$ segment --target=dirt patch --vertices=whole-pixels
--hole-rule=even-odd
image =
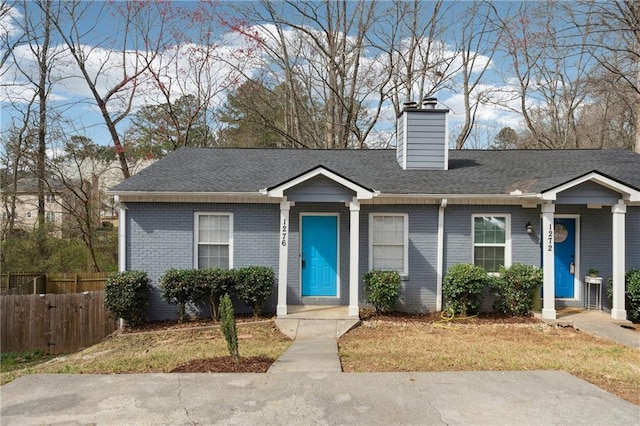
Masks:
[[[268,369],[273,363],[274,359],[266,357],[253,357],[241,358],[240,363],[236,364],[230,356],[220,357],[193,360],[180,365],[169,372],[174,373],[266,373]]]

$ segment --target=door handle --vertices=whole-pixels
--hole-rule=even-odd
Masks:
[[[301,262],[302,269],[303,268],[305,268],[305,262],[304,257]]]
[[[571,262],[570,267],[570,274],[575,275],[575,262]]]

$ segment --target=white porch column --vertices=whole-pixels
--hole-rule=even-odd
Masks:
[[[282,197],[282,200],[280,204],[280,227],[279,250],[278,290],[277,303],[277,308],[276,312],[277,316],[287,316],[287,286],[288,264],[288,242],[289,216],[291,203],[287,201],[286,197]]]
[[[612,254],[612,258],[613,303],[611,313],[612,318],[618,320],[626,320],[627,313],[625,307],[625,222],[626,206],[623,200],[619,200],[618,204],[612,206],[613,223],[612,228],[613,239],[612,240],[613,247]]]
[[[350,245],[349,278],[349,305],[348,312],[349,316],[359,317],[359,232],[359,219],[360,205],[356,197],[349,203],[350,215]]]
[[[554,244],[554,220],[555,204],[542,204],[542,229],[541,236],[542,240],[543,258],[543,304],[542,315],[543,319],[556,319],[555,300],[555,267]]]

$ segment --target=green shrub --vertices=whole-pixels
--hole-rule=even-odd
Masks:
[[[211,309],[212,319],[216,321],[220,319],[219,307],[220,299],[225,293],[231,293],[235,292],[236,276],[235,270],[225,270],[218,268],[203,269],[198,271],[199,277],[197,281],[199,287],[198,291],[202,296],[207,298]]]
[[[443,294],[446,300],[447,308],[452,310],[456,314],[467,315],[478,314],[482,301],[482,294],[489,281],[488,273],[482,267],[471,264],[458,264],[449,268],[443,282]]]
[[[365,290],[367,294],[367,302],[372,304],[375,308],[376,312],[379,313],[393,310],[400,294],[401,286],[401,281],[400,276],[397,271],[389,271],[373,270],[364,275]]]
[[[237,333],[236,321],[230,296],[226,293],[220,301],[221,323],[221,329],[225,338],[230,355],[237,365],[240,361]]]
[[[160,278],[160,293],[162,298],[169,303],[178,305],[179,320],[184,322],[186,309],[186,303],[195,301],[199,296],[199,285],[198,281],[199,277],[197,270],[189,269],[184,269],[180,270],[174,269],[170,269]]]
[[[260,316],[263,307],[268,298],[272,294],[275,280],[273,269],[268,267],[260,266],[253,266],[237,269],[236,295],[253,310],[254,320]]]
[[[627,318],[633,322],[640,322],[640,269],[629,269],[625,275],[625,306],[627,313]],[[612,280],[610,277],[609,281],[609,285],[607,289],[607,294],[609,302],[611,302],[613,297]]]
[[[141,323],[145,320],[147,305],[148,305],[147,298],[150,287],[149,280],[145,272],[139,271],[125,271],[112,274],[108,279],[105,286],[105,306],[109,314],[114,318],[122,318],[127,323],[131,325],[136,325]]]
[[[625,284],[626,306],[628,319],[634,322],[640,322],[640,269],[632,269],[627,272],[625,276]]]
[[[543,284],[543,274],[541,269],[533,266],[517,263],[507,268],[501,266],[499,270],[499,275],[491,280],[490,285],[491,289],[497,293],[498,298],[493,305],[494,309],[501,315],[522,316],[529,314],[532,308],[533,302],[533,293],[535,288]]]

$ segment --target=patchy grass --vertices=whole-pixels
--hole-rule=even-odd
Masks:
[[[37,350],[21,353],[0,353],[0,373],[10,372],[16,370],[30,368],[53,358],[55,357],[51,355],[45,355],[42,351]]]
[[[447,326],[435,322],[370,319],[363,322],[361,326],[349,332],[339,340],[340,356],[344,372],[378,372],[419,371],[423,372],[464,371],[559,370],[568,372],[635,404],[640,405],[640,350],[598,339],[577,331],[572,328],[559,328],[541,323],[528,322],[522,323],[466,323]]]
[[[139,333],[122,333],[75,354],[56,358],[31,368],[14,370],[0,375],[0,383],[5,384],[25,374],[38,373],[109,374],[132,373],[152,373],[169,372],[178,366],[192,360],[206,358],[228,356],[228,351],[224,337],[218,328],[203,327],[194,329],[173,329]],[[276,359],[287,349],[291,341],[279,332],[272,322],[257,324],[238,324],[240,357],[266,357]]]

